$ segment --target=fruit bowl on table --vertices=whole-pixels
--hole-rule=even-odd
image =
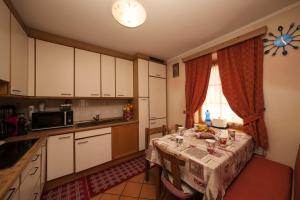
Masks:
[[[201,139],[213,139],[216,137],[214,136],[215,132],[211,129],[207,129],[206,131],[195,131],[195,134],[196,138]]]

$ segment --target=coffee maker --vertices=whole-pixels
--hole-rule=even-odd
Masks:
[[[1,106],[0,107],[0,139],[3,139],[8,137],[10,132],[12,132],[12,127],[9,128],[8,124],[6,123],[10,122],[13,123],[14,119],[10,118],[10,116],[15,116],[16,114],[16,110],[15,106],[11,105],[3,105]]]
[[[19,115],[16,113],[16,109],[15,106],[11,105],[3,105],[1,106],[0,107],[0,139],[5,139],[5,138],[14,136],[26,134],[27,132],[26,124],[26,120],[24,116],[23,115]]]

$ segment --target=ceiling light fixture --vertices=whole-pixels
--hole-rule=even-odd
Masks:
[[[133,28],[141,25],[145,22],[146,18],[146,12],[143,6],[136,0],[117,0],[112,6],[112,13],[115,19],[121,24],[127,27]]]

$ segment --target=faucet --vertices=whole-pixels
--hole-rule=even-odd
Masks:
[[[94,118],[93,116],[94,121],[100,121],[100,114],[97,114]]]

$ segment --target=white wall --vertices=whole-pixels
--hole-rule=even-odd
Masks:
[[[294,165],[298,146],[300,142],[300,54],[300,50],[295,50],[288,47],[288,56],[282,56],[280,52],[275,57],[268,55],[264,57],[264,93],[266,110],[265,115],[266,125],[268,130],[270,147],[267,153],[267,158],[286,164],[293,167]],[[277,26],[282,25],[286,31],[292,21],[300,25],[300,6],[299,2],[291,6],[260,20],[245,26],[233,32],[223,36],[201,46],[186,52],[168,61],[168,124],[185,124],[185,116],[183,112],[185,108],[185,65],[181,62],[181,58],[209,47],[260,27],[264,25],[268,26],[269,31],[277,34]],[[176,78],[172,78],[172,63],[180,62],[180,76]],[[300,46],[300,42],[298,42],[297,46]]]

